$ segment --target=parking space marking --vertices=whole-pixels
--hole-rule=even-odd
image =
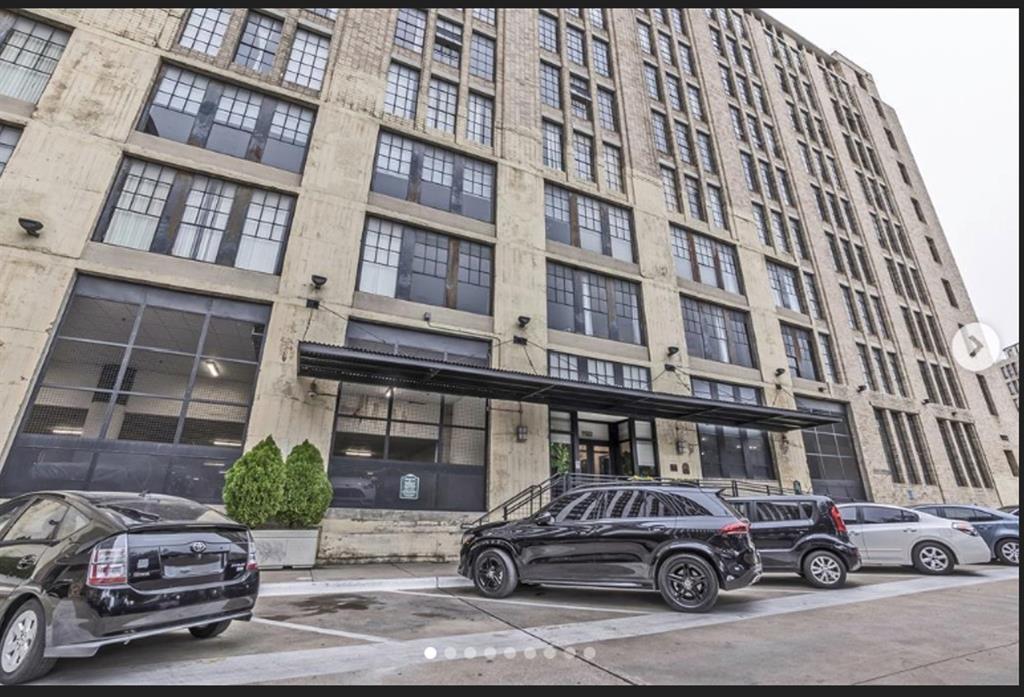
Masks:
[[[420,590],[436,588],[449,588],[472,587],[471,580],[459,576],[426,576],[422,577],[408,577],[389,579],[363,579],[303,582],[284,582],[261,584],[259,598],[298,596],[305,597],[323,595],[358,594],[395,590]]]
[[[351,632],[346,631],[288,622],[267,619],[254,616],[251,621],[257,623],[289,629],[302,631],[358,640],[375,643],[385,643],[392,640],[382,637]]]
[[[636,610],[591,606],[519,600],[495,599],[474,595],[466,598],[474,602],[486,602],[557,609],[628,614],[651,614],[655,611]],[[392,590],[383,592],[405,595],[448,599],[462,601],[462,596],[442,593],[431,593],[401,590]]]
[[[215,659],[148,664],[145,668],[104,668],[62,672],[39,684],[248,684],[408,666],[431,662],[423,653],[429,648],[450,648],[461,656],[469,648],[478,653],[485,647],[506,647],[515,651],[544,649],[549,646],[566,647],[588,646],[603,641],[640,637],[759,618],[897,597],[904,595],[1019,579],[1017,569],[994,569],[963,575],[918,578],[870,586],[752,601],[703,615],[663,612],[644,615],[527,628],[529,633],[518,630],[504,630],[463,635],[430,637],[411,640],[227,657]]]

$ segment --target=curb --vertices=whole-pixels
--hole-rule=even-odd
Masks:
[[[392,579],[365,579],[285,582],[261,584],[258,597],[276,597],[326,595],[395,590],[419,590],[437,588],[454,588],[473,587],[471,580],[459,576],[426,576]]]

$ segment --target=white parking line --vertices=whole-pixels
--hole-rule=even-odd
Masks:
[[[308,625],[272,620],[264,618],[254,617],[250,621],[257,623],[295,630],[353,639],[376,643],[384,643],[392,640],[382,637]]]
[[[479,595],[465,597],[471,602],[486,602],[537,607],[553,609],[558,609],[629,614],[650,614],[655,611],[633,610],[615,608],[529,601],[487,598]],[[405,595],[447,599],[462,601],[462,596],[440,593],[432,593],[398,590],[392,590],[383,592]]]
[[[301,596],[306,597],[324,595],[368,593],[395,590],[419,590],[437,588],[452,588],[469,587],[473,585],[471,581],[460,576],[426,576],[422,577],[406,577],[390,579],[364,579],[299,582],[285,582],[261,584],[259,594],[260,598],[275,597]]]
[[[921,578],[832,591],[757,600],[699,615],[669,612],[529,628],[529,633],[516,629],[350,646],[221,657],[216,659],[148,664],[144,667],[90,668],[55,675],[39,684],[248,684],[416,665],[443,659],[428,659],[424,652],[431,647],[435,656],[446,654],[451,648],[456,656],[466,656],[468,648],[478,657],[486,647],[508,648],[516,651],[544,649],[548,646],[575,647],[611,640],[634,638],[746,620],[884,599],[919,593],[1018,579],[1017,569],[991,569],[966,576],[962,575]]]

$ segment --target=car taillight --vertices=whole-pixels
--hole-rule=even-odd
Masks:
[[[90,558],[86,584],[91,587],[104,587],[128,584],[128,560],[127,535],[122,534],[98,544],[93,550]]]
[[[837,532],[842,533],[848,533],[847,527],[839,509],[833,504],[830,507],[829,513],[835,525]]]
[[[726,536],[733,535],[744,535],[749,533],[750,527],[748,522],[744,520],[740,520],[727,524],[721,528],[720,527],[719,533]]]
[[[247,532],[248,540],[248,556],[246,568],[247,571],[255,571],[259,570],[256,549],[256,544],[251,532]]]
[[[957,530],[971,536],[977,536],[978,534],[976,529],[969,523],[962,521],[952,521],[952,527]]]

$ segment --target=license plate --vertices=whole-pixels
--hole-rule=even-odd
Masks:
[[[220,574],[223,570],[223,564],[222,560],[218,559],[214,561],[185,565],[168,565],[164,566],[163,573],[164,577],[169,579]]]

